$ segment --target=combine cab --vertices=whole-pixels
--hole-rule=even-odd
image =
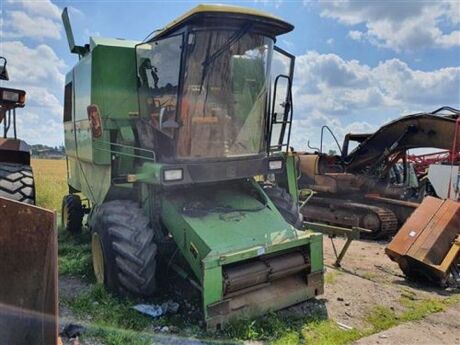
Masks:
[[[30,147],[24,141],[17,138],[16,123],[16,109],[24,107],[26,92],[22,90],[0,87],[0,124],[3,128],[3,136],[0,140],[0,196],[30,204],[35,204],[35,189],[32,169],[30,165]],[[0,80],[8,80],[8,75],[6,67],[6,58],[0,57],[0,61],[4,61],[0,69]]]
[[[63,17],[71,51],[81,58],[66,78],[65,89],[64,122],[69,191],[63,202],[64,225],[74,233],[80,231],[83,212],[82,199],[88,199],[88,224],[92,233],[93,266],[97,279],[113,292],[123,295],[151,296],[165,280],[155,272],[158,263],[191,276],[202,297],[202,308],[208,328],[219,328],[234,317],[258,315],[298,303],[323,293],[322,235],[301,228],[302,221],[297,204],[297,185],[291,158],[287,152],[292,114],[291,86],[294,61],[293,56],[274,46],[275,37],[293,30],[292,25],[266,13],[232,6],[200,5],[142,42],[113,39],[91,38],[89,45],[75,46],[66,10]],[[278,183],[259,183],[255,176],[275,176]],[[270,75],[272,61],[282,61],[283,70]],[[175,248],[173,257],[165,249],[169,246]]]

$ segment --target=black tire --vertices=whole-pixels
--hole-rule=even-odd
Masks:
[[[61,214],[61,223],[65,230],[71,233],[76,234],[81,233],[82,229],[82,224],[84,213],[80,197],[74,194],[70,194],[63,197],[62,201]]]
[[[149,220],[134,201],[117,200],[102,204],[95,212],[92,224],[93,242],[95,237],[100,239],[102,250],[104,272],[103,277],[105,286],[111,291],[122,296],[150,296],[154,293],[156,285],[155,276],[157,247],[154,241],[154,232],[149,226]],[[96,275],[96,264],[94,260],[94,244],[93,246],[93,263]]]
[[[30,204],[35,204],[35,188],[33,174],[31,166],[14,163],[0,163],[0,197],[4,197],[10,199]]]
[[[293,226],[298,229],[302,228],[303,217],[300,211],[298,203],[292,199],[291,195],[284,189],[274,185],[270,184],[263,184],[262,187],[264,191],[276,207],[286,221]]]

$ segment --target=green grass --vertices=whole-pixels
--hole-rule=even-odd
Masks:
[[[128,344],[133,345],[148,345],[152,344],[152,335],[142,334],[138,332],[119,329],[98,327],[91,327],[88,331],[83,337],[83,339],[96,339],[103,342],[104,345],[124,345]]]
[[[400,299],[400,303],[405,309],[403,312],[399,313],[385,306],[377,306],[367,315],[366,320],[371,326],[371,334],[385,330],[406,322],[420,320],[433,313],[441,312],[446,310],[448,306],[460,302],[460,296],[454,296],[442,299],[440,298],[416,299],[413,293],[408,294],[403,292]]]
[[[76,276],[88,281],[93,281],[92,265],[91,260],[90,235],[88,231],[78,235],[73,235],[60,229],[58,235],[58,255],[59,273],[62,275]]]
[[[293,342],[294,339],[298,338],[298,334],[295,331],[296,326],[298,326],[299,320],[293,317],[282,317],[275,313],[271,313],[264,316],[252,320],[243,318],[234,321],[227,325],[224,332],[223,331],[222,336],[232,339],[245,340],[265,340],[278,342],[282,339],[289,339],[291,344],[295,344],[298,342]]]
[[[329,268],[324,277],[324,280],[325,284],[329,285],[333,285],[336,284],[337,280],[337,277],[342,274],[341,272],[334,270],[329,270]]]
[[[85,317],[90,316],[92,324],[104,328],[117,328],[135,331],[141,331],[151,324],[152,319],[147,317],[131,308],[137,302],[133,300],[114,297],[101,285],[95,284],[90,290],[73,298],[67,299],[62,302],[69,307],[76,316],[84,319]]]
[[[346,330],[341,329],[333,320],[322,320],[313,322],[304,326],[301,332],[303,338],[305,343],[309,344],[322,345],[335,345],[346,344],[356,340],[360,338],[366,334],[356,329]]]

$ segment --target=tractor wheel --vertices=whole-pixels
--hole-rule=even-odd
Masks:
[[[264,191],[276,207],[286,221],[297,229],[301,229],[303,220],[303,217],[300,212],[298,204],[285,189],[279,187],[271,184],[263,184],[262,187]]]
[[[32,169],[29,165],[25,165],[13,163],[0,163],[0,197],[4,197],[10,199],[30,204],[35,204],[35,187]]]
[[[74,194],[69,194],[64,197],[62,201],[61,214],[61,223],[65,230],[71,233],[76,234],[80,233],[82,229],[82,222],[84,213],[80,197]]]
[[[98,282],[103,284],[111,291],[122,296],[151,296],[155,290],[155,279],[157,247],[153,240],[154,232],[149,226],[149,219],[145,217],[141,208],[134,201],[118,200],[104,203],[95,211],[92,229],[92,253],[94,273]]]

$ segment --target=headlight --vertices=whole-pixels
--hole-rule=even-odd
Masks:
[[[2,99],[6,101],[14,102],[18,102],[19,100],[19,93],[8,91],[3,91],[2,95]]]
[[[269,170],[281,170],[283,166],[283,161],[281,160],[272,160],[270,161],[269,162]]]
[[[168,170],[164,170],[163,173],[164,181],[178,181],[183,179],[183,170],[181,169],[172,169]]]

